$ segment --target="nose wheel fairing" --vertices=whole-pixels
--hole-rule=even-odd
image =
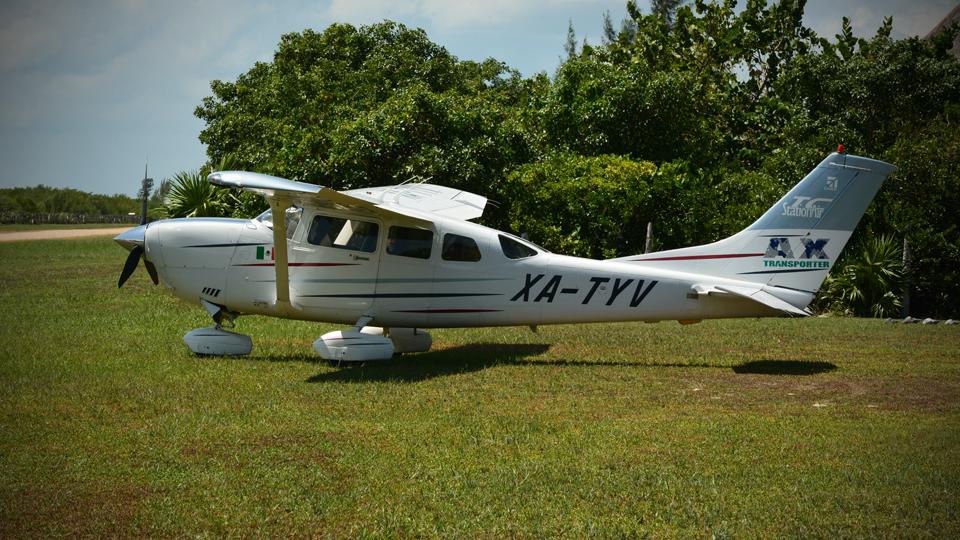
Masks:
[[[199,355],[222,356],[241,356],[249,354],[252,350],[252,339],[248,336],[223,329],[218,326],[213,327],[198,328],[184,335],[184,341],[191,351]]]

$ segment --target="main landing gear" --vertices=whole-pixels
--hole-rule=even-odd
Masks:
[[[326,333],[314,342],[313,349],[325,360],[351,362],[381,360],[387,360],[400,353],[426,352],[432,347],[432,337],[427,331],[414,328],[384,328],[366,325],[374,320],[370,317],[362,317],[352,328]],[[182,338],[192,352],[199,355],[222,356],[240,356],[249,354],[252,350],[252,341],[249,336],[223,329],[233,327],[233,321],[239,314],[205,300],[200,300],[204,307],[211,315],[215,326],[194,329]]]
[[[330,332],[322,336],[314,342],[314,349],[324,360],[345,361],[389,360],[395,353],[416,352],[427,352],[432,345],[432,337],[425,331],[413,328],[393,328],[385,329],[380,327],[366,326],[373,318],[363,317],[350,329]]]

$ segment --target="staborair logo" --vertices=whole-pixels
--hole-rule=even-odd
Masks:
[[[800,241],[804,247],[798,258],[794,255],[790,239],[785,237],[770,238],[764,256],[764,267],[800,268],[819,269],[826,269],[830,267],[829,257],[824,249],[830,239],[819,239],[801,238]]]
[[[818,219],[822,217],[825,209],[835,199],[823,198],[814,198],[803,196],[794,196],[794,201],[789,204],[785,203],[782,205],[784,210],[782,215],[791,217],[812,218]]]

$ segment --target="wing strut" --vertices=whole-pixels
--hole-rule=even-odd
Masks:
[[[291,314],[294,310],[290,302],[287,241],[286,230],[286,211],[290,203],[288,198],[280,194],[276,194],[268,198],[271,208],[273,224],[276,297],[276,309],[283,314]]]

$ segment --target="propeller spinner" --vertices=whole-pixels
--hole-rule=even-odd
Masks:
[[[157,271],[153,263],[148,260],[144,257],[144,251],[145,232],[148,225],[142,225],[121,233],[113,239],[118,243],[131,251],[126,260],[118,281],[118,288],[122,287],[135,270],[140,260],[143,259],[144,264],[151,279],[155,285],[159,283]]]

